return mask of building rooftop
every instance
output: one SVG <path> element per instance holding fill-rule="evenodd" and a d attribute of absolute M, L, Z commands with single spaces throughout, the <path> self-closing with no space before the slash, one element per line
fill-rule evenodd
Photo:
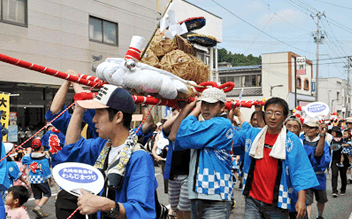
<path fill-rule="evenodd" d="M 240 70 L 255 69 L 261 69 L 262 65 L 254 65 L 250 66 L 240 66 L 228 67 L 224 67 L 218 68 L 218 71 L 223 71 L 236 70 Z"/>
<path fill-rule="evenodd" d="M 252 88 L 244 88 L 243 90 L 243 94 L 241 95 L 246 96 L 260 96 L 264 95 L 262 93 L 262 88 L 260 87 L 254 87 Z M 233 90 L 227 93 L 226 92 L 227 97 L 232 97 L 236 96 L 235 97 L 240 95 L 242 89 L 240 88 L 236 88 L 238 89 L 233 89 Z"/>

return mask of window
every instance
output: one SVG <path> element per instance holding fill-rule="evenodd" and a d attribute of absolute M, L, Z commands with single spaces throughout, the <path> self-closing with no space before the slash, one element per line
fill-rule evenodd
<path fill-rule="evenodd" d="M 248 75 L 246 76 L 242 76 L 242 81 L 243 87 L 256 87 L 261 86 L 261 75 Z"/>
<path fill-rule="evenodd" d="M 299 89 L 301 89 L 301 78 L 298 76 L 296 79 L 296 87 Z"/>
<path fill-rule="evenodd" d="M 234 76 L 222 76 L 224 77 L 220 77 L 220 83 L 223 84 L 227 82 L 234 82 Z"/>
<path fill-rule="evenodd" d="M 0 0 L 0 20 L 1 22 L 13 24 L 23 26 L 27 26 L 27 0 Z"/>
<path fill-rule="evenodd" d="M 118 25 L 119 24 L 115 23 L 90 16 L 89 19 L 89 37 L 90 41 L 98 42 L 111 45 L 118 45 Z"/>
<path fill-rule="evenodd" d="M 220 83 L 223 84 L 227 82 L 234 82 L 235 84 L 235 88 L 248 87 L 260 87 L 261 85 L 261 75 L 248 75 L 246 76 L 224 76 L 220 77 Z"/>
<path fill-rule="evenodd" d="M 235 76 L 234 79 L 233 83 L 234 82 L 235 83 L 235 87 L 233 88 L 238 88 L 242 87 L 241 84 L 241 76 Z"/>
<path fill-rule="evenodd" d="M 337 100 L 339 103 L 340 105 L 341 103 L 340 92 L 337 92 Z"/>
<path fill-rule="evenodd" d="M 309 80 L 306 78 L 304 81 L 304 90 L 309 90 Z"/>

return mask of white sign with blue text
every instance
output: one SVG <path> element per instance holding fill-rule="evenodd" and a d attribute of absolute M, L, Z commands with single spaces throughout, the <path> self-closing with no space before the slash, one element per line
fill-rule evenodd
<path fill-rule="evenodd" d="M 98 194 L 102 189 L 104 185 L 104 178 L 102 174 L 99 170 L 94 167 L 87 164 L 72 162 L 67 162 L 60 164 L 56 165 L 53 169 L 53 176 L 55 180 L 61 188 L 70 193 L 76 196 L 80 196 L 81 194 L 80 190 L 81 188 L 89 192 L 94 194 Z"/>
<path fill-rule="evenodd" d="M 329 106 L 326 104 L 322 102 L 314 102 L 305 106 L 305 111 L 308 116 L 314 118 L 314 117 L 320 119 L 328 116 L 329 114 Z"/>

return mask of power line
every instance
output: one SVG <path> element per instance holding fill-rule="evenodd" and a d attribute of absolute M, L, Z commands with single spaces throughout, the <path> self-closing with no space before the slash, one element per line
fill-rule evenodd
<path fill-rule="evenodd" d="M 337 64 L 341 63 L 345 64 L 345 61 L 338 62 L 334 62 L 333 59 L 339 59 L 344 58 L 344 59 L 348 57 L 347 55 L 346 57 L 332 58 L 330 57 L 326 59 L 323 60 L 326 61 L 330 61 L 332 62 L 320 63 L 318 64 L 320 65 L 324 65 Z M 271 65 L 279 65 L 290 64 L 294 64 L 294 62 L 286 61 L 288 62 L 277 62 L 263 63 L 263 61 L 260 65 L 270 64 Z M 241 63 L 241 65 L 237 67 L 244 66 L 256 66 L 250 63 Z M 317 65 L 313 63 L 312 66 Z M 322 61 L 322 59 L 319 60 Z M 238 66 L 233 66 L 236 67 Z"/>
<path fill-rule="evenodd" d="M 303 12 L 305 14 L 309 16 L 310 16 L 310 13 L 316 13 L 318 10 L 306 3 L 302 3 L 302 2 L 299 4 L 290 0 L 286 0 L 288 3 L 295 7 L 299 10 Z M 332 18 L 326 18 L 329 19 L 335 25 L 343 30 L 347 31 L 348 32 L 352 33 L 352 29 L 349 28 L 343 25 L 338 22 L 331 19 Z M 304 10 L 306 10 L 306 11 L 302 11 Z M 303 10 L 302 9 L 303 7 Z"/>
<path fill-rule="evenodd" d="M 336 43 L 335 42 L 333 39 L 328 36 L 327 35 L 328 40 L 331 40 L 332 42 L 339 51 L 340 53 L 340 50 L 342 54 L 343 53 L 345 55 L 347 55 L 346 51 L 344 49 L 341 45 L 339 45 Z M 337 43 L 339 41 L 337 40 L 333 30 L 332 29 L 330 25 L 329 26 L 329 27 L 331 31 L 332 36 L 336 39 Z M 325 28 L 327 27 L 325 25 L 323 21 L 322 23 Z M 328 46 L 330 47 L 329 43 Z M 340 49 L 341 47 L 341 51 Z"/>
<path fill-rule="evenodd" d="M 338 5 L 327 2 L 322 1 L 318 0 L 314 0 L 314 1 L 318 1 L 323 3 L 331 5 L 342 8 L 350 10 L 352 10 L 352 8 Z"/>
<path fill-rule="evenodd" d="M 333 31 L 330 25 L 330 22 L 326 20 L 326 21 L 332 32 L 333 32 Z M 334 35 L 337 42 L 340 42 L 338 43 L 342 44 L 341 41 L 338 40 L 335 35 Z M 351 49 L 352 51 L 352 48 L 349 48 L 350 47 L 344 46 L 346 47 L 349 49 Z"/>
<path fill-rule="evenodd" d="M 247 49 L 250 49 L 253 44 L 257 39 L 260 35 L 262 33 L 259 33 L 255 39 L 251 44 L 246 50 L 244 53 L 245 53 L 249 50 Z M 274 16 L 273 14 L 270 19 L 264 27 L 263 29 L 263 31 L 266 27 L 270 22 Z"/>
<path fill-rule="evenodd" d="M 307 30 L 293 24 L 289 22 L 280 16 L 275 12 L 274 11 L 274 15 L 275 15 L 285 22 L 292 26 L 297 28 L 298 29 L 305 31 L 307 31 Z M 278 9 L 265 2 L 264 0 L 261 0 L 261 3 L 266 6 L 268 6 L 270 12 L 270 8 L 274 8 L 274 9 L 278 10 Z"/>
<path fill-rule="evenodd" d="M 340 72 L 340 76 L 342 76 L 342 74 L 343 74 L 340 70 L 336 65 L 338 63 L 334 63 L 331 58 L 330 55 L 328 55 L 330 59 L 338 71 Z M 323 49 L 325 50 L 324 46 Z"/>
<path fill-rule="evenodd" d="M 308 16 L 310 16 L 310 13 L 308 13 L 302 10 L 301 8 L 287 0 L 284 0 L 287 2 L 302 12 Z"/>
<path fill-rule="evenodd" d="M 274 42 L 262 40 L 250 41 L 248 40 L 223 40 L 223 42 L 239 43 L 242 44 L 259 44 L 263 45 L 270 44 L 280 45 L 283 43 L 278 42 Z M 297 45 L 305 45 L 311 42 L 311 40 L 307 41 L 287 41 L 288 44 L 294 43 Z M 346 42 L 337 41 L 341 44 L 342 44 L 346 47 L 352 50 L 352 48 L 345 46 L 345 44 L 351 44 L 352 42 L 352 41 L 344 41 Z M 324 42 L 324 44 L 334 44 L 332 41 L 330 42 Z M 310 50 L 305 50 L 308 51 Z"/>
<path fill-rule="evenodd" d="M 270 35 L 251 24 L 237 15 L 230 11 L 226 8 L 221 5 L 214 0 L 212 0 L 213 2 L 236 17 L 247 24 L 259 31 L 272 38 L 278 41 L 283 43 L 284 44 L 296 49 L 304 52 L 307 53 L 314 54 L 309 52 L 308 52 L 291 45 L 288 44 L 282 41 L 275 37 Z"/>
<path fill-rule="evenodd" d="M 328 19 L 336 26 L 343 30 L 346 30 L 344 31 L 352 33 L 352 29 L 349 28 L 333 20 L 329 18 L 326 19 Z"/>

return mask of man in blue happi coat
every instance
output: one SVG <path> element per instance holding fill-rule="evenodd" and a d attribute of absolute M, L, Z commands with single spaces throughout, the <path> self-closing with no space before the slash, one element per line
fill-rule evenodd
<path fill-rule="evenodd" d="M 221 90 L 217 88 L 209 88 L 204 91 L 197 104 L 188 104 L 182 111 L 181 115 L 190 113 L 182 122 L 178 130 L 176 138 L 176 144 L 185 149 L 192 149 L 190 161 L 188 190 L 191 201 L 191 215 L 193 219 L 198 218 L 229 218 L 231 205 L 233 184 L 232 174 L 231 170 L 232 166 L 230 153 L 233 141 L 234 131 L 230 120 L 219 116 L 225 107 L 225 93 Z M 200 114 L 205 121 L 197 121 Z M 191 111 L 195 105 L 194 111 Z"/>
<path fill-rule="evenodd" d="M 155 178 L 154 165 L 153 161 L 149 154 L 142 150 L 137 143 L 137 137 L 133 130 L 130 130 L 130 125 L 135 108 L 134 100 L 130 94 L 125 90 L 113 85 L 104 85 L 99 91 L 97 96 L 92 100 L 88 100 L 78 101 L 68 127 L 65 141 L 66 145 L 57 154 L 54 158 L 56 163 L 65 162 L 80 162 L 93 165 L 97 168 L 102 171 L 107 180 L 103 189 L 98 196 L 89 193 L 81 189 L 82 194 L 78 199 L 78 207 L 81 214 L 90 214 L 97 213 L 97 218 L 147 218 L 154 219 L 156 216 L 156 210 L 155 191 L 157 187 L 157 182 Z M 81 123 L 86 109 L 95 109 L 95 115 L 92 120 L 99 135 L 99 138 L 89 139 L 85 139 L 80 135 L 81 131 Z"/>
<path fill-rule="evenodd" d="M 303 145 L 297 136 L 286 129 L 283 125 L 289 110 L 286 101 L 280 98 L 271 98 L 265 104 L 264 109 L 266 126 L 262 129 L 252 127 L 246 122 L 243 123 L 240 131 L 236 133 L 234 145 L 243 147 L 245 151 L 244 166 L 244 177 L 243 194 L 246 198 L 244 218 L 248 219 L 253 218 L 288 218 L 289 210 L 291 207 L 291 195 L 293 188 L 298 192 L 298 200 L 296 204 L 297 215 L 298 219 L 304 217 L 306 213 L 305 196 L 305 189 L 319 185 L 313 169 L 305 152 Z M 239 110 L 235 110 L 235 116 L 243 117 Z"/>
<path fill-rule="evenodd" d="M 313 202 L 313 196 L 315 196 L 317 202 L 318 214 L 318 219 L 323 219 L 324 204 L 328 201 L 327 197 L 326 188 L 326 175 L 325 171 L 329 164 L 331 160 L 330 152 L 328 143 L 325 140 L 327 130 L 327 126 L 324 124 L 320 124 L 318 119 L 314 118 L 306 118 L 303 125 L 305 132 L 305 137 L 303 141 L 303 144 L 310 161 L 312 165 L 317 178 L 319 182 L 319 185 L 314 187 L 309 190 L 306 195 L 307 203 L 307 210 L 309 218 L 311 213 L 311 206 Z"/>

